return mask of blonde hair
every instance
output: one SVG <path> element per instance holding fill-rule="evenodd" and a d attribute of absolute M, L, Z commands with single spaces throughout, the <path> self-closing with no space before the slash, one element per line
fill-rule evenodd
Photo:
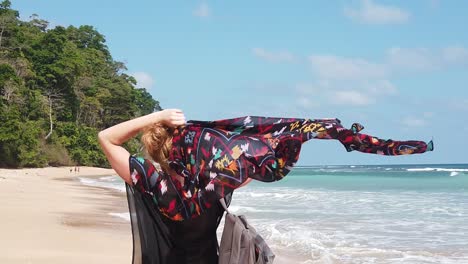
<path fill-rule="evenodd" d="M 172 141 L 174 129 L 159 123 L 156 123 L 145 128 L 142 135 L 141 140 L 145 148 L 148 155 L 156 162 L 160 165 L 164 172 L 168 172 L 169 170 L 168 158 L 172 147 Z"/>

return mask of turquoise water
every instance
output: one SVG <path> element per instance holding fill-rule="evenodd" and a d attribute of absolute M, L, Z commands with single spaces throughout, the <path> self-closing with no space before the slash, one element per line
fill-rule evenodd
<path fill-rule="evenodd" d="M 232 207 L 235 213 L 244 214 L 278 252 L 289 252 L 297 257 L 296 262 L 301 263 L 468 263 L 468 165 L 447 164 L 441 165 L 344 166 L 325 166 L 297 168 L 283 180 L 272 184 L 265 184 L 256 182 L 236 191 Z"/>
<path fill-rule="evenodd" d="M 446 165 L 407 165 L 377 166 L 336 166 L 314 167 L 307 167 L 295 168 L 292 173 L 279 182 L 275 183 L 279 186 L 294 188 L 299 188 L 303 187 L 312 188 L 327 188 L 335 190 L 367 190 L 371 191 L 384 190 L 397 190 L 442 191 L 467 191 L 468 185 L 468 165 L 452 164 Z"/>
<path fill-rule="evenodd" d="M 426 165 L 339 166 L 320 166 L 296 168 L 281 181 L 273 183 L 254 182 L 235 191 L 230 210 L 237 214 L 244 214 L 280 257 L 288 256 L 289 260 L 284 263 L 468 263 L 468 164 Z M 116 177 L 102 177 L 98 181 L 91 179 L 82 179 L 84 183 L 110 187 L 123 190 L 123 182 Z"/>

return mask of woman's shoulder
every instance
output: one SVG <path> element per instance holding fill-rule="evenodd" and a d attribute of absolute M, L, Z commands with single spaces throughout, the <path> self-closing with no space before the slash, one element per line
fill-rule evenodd
<path fill-rule="evenodd" d="M 155 185 L 157 180 L 160 175 L 164 174 L 159 164 L 147 158 L 140 156 L 135 155 L 131 155 L 129 159 L 130 170 L 132 182 L 136 185 L 140 185 L 144 190 L 151 190 Z"/>
<path fill-rule="evenodd" d="M 152 167 L 158 172 L 162 172 L 162 169 L 160 164 L 156 162 L 151 159 L 136 155 L 131 155 L 130 158 L 130 162 L 133 163 L 134 166 L 138 164 L 138 166 L 142 166 L 146 168 L 150 168 Z"/>

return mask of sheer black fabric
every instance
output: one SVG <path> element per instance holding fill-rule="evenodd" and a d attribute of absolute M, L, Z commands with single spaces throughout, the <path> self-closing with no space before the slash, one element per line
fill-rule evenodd
<path fill-rule="evenodd" d="M 223 215 L 224 210 L 219 202 L 200 216 L 191 220 L 179 221 L 174 221 L 160 214 L 150 195 L 136 190 L 131 186 L 126 183 L 127 196 L 129 208 L 133 238 L 133 257 L 132 264 L 216 264 L 218 260 L 218 246 L 216 230 Z M 231 194 L 225 197 L 226 204 L 229 204 L 232 198 Z"/>
<path fill-rule="evenodd" d="M 131 223 L 133 239 L 133 264 L 171 264 L 165 260 L 167 260 L 171 250 L 174 247 L 173 242 L 168 229 L 163 222 L 160 214 L 156 211 L 152 209 L 153 207 L 151 199 L 148 195 L 137 191 L 132 187 L 126 183 L 127 194 Z"/>

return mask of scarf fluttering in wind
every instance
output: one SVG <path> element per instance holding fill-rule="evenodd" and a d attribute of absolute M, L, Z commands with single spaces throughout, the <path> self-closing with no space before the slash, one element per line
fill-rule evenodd
<path fill-rule="evenodd" d="M 195 218 L 209 208 L 221 198 L 230 193 L 249 178 L 265 182 L 278 181 L 287 175 L 298 160 L 302 144 L 311 139 L 332 139 L 339 140 L 344 146 L 347 151 L 355 151 L 385 155 L 403 155 L 421 153 L 434 150 L 432 140 L 428 143 L 421 141 L 402 141 L 386 140 L 360 133 L 364 126 L 357 123 L 353 124 L 351 129 L 344 128 L 338 119 L 318 119 L 274 118 L 248 116 L 238 118 L 214 121 L 189 121 L 186 126 L 176 129 L 173 140 L 173 145 L 168 164 L 180 175 L 175 177 L 171 177 L 165 173 L 159 172 L 159 176 L 149 180 L 154 184 L 142 188 L 152 193 L 161 212 L 166 216 L 174 220 L 181 220 Z M 137 185 L 139 181 L 137 175 L 133 180 Z"/>

